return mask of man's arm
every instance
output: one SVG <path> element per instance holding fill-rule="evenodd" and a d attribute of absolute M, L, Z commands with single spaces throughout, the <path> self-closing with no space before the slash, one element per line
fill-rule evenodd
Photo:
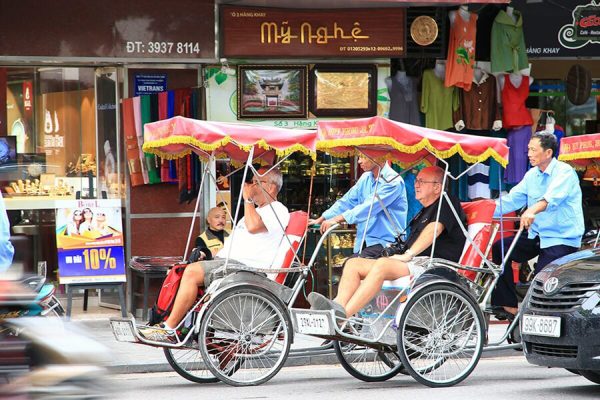
<path fill-rule="evenodd" d="M 442 233 L 445 228 L 443 224 L 439 222 L 430 222 L 423 230 L 415 241 L 405 253 L 401 255 L 396 255 L 392 256 L 392 258 L 407 262 L 411 260 L 418 254 L 419 254 L 431 246 L 437 233 L 438 236 Z M 436 224 L 437 226 L 437 232 L 436 231 Z"/>
<path fill-rule="evenodd" d="M 509 193 L 509 194 L 501 196 L 501 199 L 496 199 L 496 207 L 493 218 L 498 218 L 502 215 L 506 214 L 519 209 L 527 205 L 527 181 L 528 175 L 526 174 L 522 181 L 517 184 Z M 501 200 L 501 206 L 499 205 Z"/>
<path fill-rule="evenodd" d="M 335 202 L 334 205 L 324 212 L 321 217 L 316 220 L 311 222 L 322 224 L 320 230 L 322 234 L 335 223 L 341 223 L 346 221 L 342 213 L 352 208 L 358 203 L 359 194 L 362 186 L 362 182 L 359 178 L 359 181 L 340 199 Z"/>
<path fill-rule="evenodd" d="M 268 231 L 261 217 L 256 210 L 256 208 L 251 198 L 253 186 L 253 184 L 248 183 L 244 183 L 242 194 L 244 201 L 244 221 L 247 229 L 250 233 L 254 234 Z"/>
<path fill-rule="evenodd" d="M 386 208 L 402 197 L 406 198 L 405 186 L 403 181 L 395 183 L 379 183 L 377 194 L 380 201 L 373 199 L 371 195 L 361 203 L 342 213 L 344 220 L 352 224 L 366 220 L 372 205 L 371 216 L 375 215 L 382 211 L 382 203 Z M 401 226 L 403 225 L 403 221 L 393 221 Z M 405 210 L 409 207 L 405 200 L 404 205 Z"/>

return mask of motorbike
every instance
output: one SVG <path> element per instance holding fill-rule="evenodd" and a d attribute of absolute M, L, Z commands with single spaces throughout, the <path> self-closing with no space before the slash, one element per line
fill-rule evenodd
<path fill-rule="evenodd" d="M 107 361 L 108 350 L 84 334 L 77 327 L 58 318 L 40 318 L 41 315 L 59 314 L 61 307 L 49 305 L 48 299 L 53 297 L 47 289 L 39 288 L 40 280 L 9 281 L 0 280 L 0 365 L 0 398 L 19 399 L 99 399 L 107 395 L 106 386 L 107 369 L 101 365 Z"/>

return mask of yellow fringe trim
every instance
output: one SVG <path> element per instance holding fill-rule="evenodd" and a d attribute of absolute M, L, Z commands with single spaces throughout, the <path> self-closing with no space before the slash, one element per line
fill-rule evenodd
<path fill-rule="evenodd" d="M 464 151 L 461 145 L 457 143 L 447 150 L 437 150 L 430 142 L 427 138 L 422 139 L 419 143 L 409 146 L 398 143 L 395 139 L 387 137 L 381 137 L 365 136 L 367 137 L 340 139 L 321 140 L 317 142 L 317 150 L 325 151 L 332 154 L 337 153 L 337 156 L 347 156 L 356 154 L 357 150 L 339 152 L 331 149 L 342 146 L 355 147 L 363 145 L 385 145 L 404 153 L 414 154 L 424 149 L 428 149 L 432 153 L 441 158 L 446 159 L 458 153 L 468 163 L 482 162 L 491 157 L 505 168 L 509 161 L 505 159 L 494 149 L 488 147 L 486 151 L 477 156 L 470 155 Z M 399 163 L 399 162 L 392 160 L 392 162 Z"/>
<path fill-rule="evenodd" d="M 192 148 L 187 148 L 175 153 L 166 152 L 160 149 L 168 145 L 190 145 L 196 147 L 209 153 L 234 141 L 229 135 L 220 140 L 212 143 L 208 143 L 202 142 L 190 136 L 171 136 L 166 138 L 149 141 L 143 144 L 143 151 L 147 153 L 154 154 L 166 160 L 172 160 L 181 158 L 192 153 Z M 255 145 L 265 150 L 274 150 L 277 156 L 282 157 L 295 152 L 300 152 L 309 156 L 316 161 L 316 152 L 299 143 L 290 146 L 284 149 L 279 149 L 270 145 L 263 138 L 252 145 L 246 145 L 235 143 L 235 145 L 243 151 L 248 152 Z M 226 158 L 227 156 L 224 152 L 216 155 L 217 158 Z"/>
<path fill-rule="evenodd" d="M 560 154 L 558 158 L 561 161 L 573 161 L 583 159 L 589 159 L 596 158 L 600 159 L 600 150 L 595 150 L 597 151 L 589 151 L 581 152 L 566 154 Z"/>

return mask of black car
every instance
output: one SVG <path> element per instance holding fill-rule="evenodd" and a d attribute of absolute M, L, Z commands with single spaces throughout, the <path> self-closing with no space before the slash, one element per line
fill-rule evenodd
<path fill-rule="evenodd" d="M 556 260 L 544 268 L 534 279 L 523 303 L 523 312 L 520 320 L 521 332 L 526 358 L 530 363 L 543 366 L 564 368 L 580 374 L 591 381 L 600 384 L 600 248 L 583 250 Z"/>

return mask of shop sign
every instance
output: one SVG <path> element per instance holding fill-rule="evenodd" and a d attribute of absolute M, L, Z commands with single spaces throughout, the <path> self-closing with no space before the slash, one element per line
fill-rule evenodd
<path fill-rule="evenodd" d="M 174 3 L 143 0 L 111 1 L 66 0 L 41 1 L 37 0 L 0 0 L 0 57 L 54 57 L 64 59 L 90 58 L 94 60 L 134 59 L 147 61 L 208 60 L 215 60 L 215 10 L 214 0 L 178 0 Z"/>
<path fill-rule="evenodd" d="M 600 0 L 562 0 L 558 2 L 542 2 L 530 3 L 525 0 L 514 0 L 512 3 L 516 9 L 522 12 L 523 18 L 523 26 L 528 57 L 533 58 L 597 57 L 600 52 Z"/>
<path fill-rule="evenodd" d="M 24 110 L 27 117 L 31 116 L 33 107 L 33 101 L 32 96 L 33 86 L 31 81 L 24 81 L 22 84 L 23 102 Z"/>
<path fill-rule="evenodd" d="M 60 284 L 91 283 L 122 282 L 126 281 L 125 270 L 121 210 L 119 201 L 103 200 L 76 200 L 62 208 L 56 210 L 56 240 L 58 252 L 59 276 Z"/>
<path fill-rule="evenodd" d="M 167 73 L 162 74 L 134 74 L 134 95 L 136 96 L 152 94 L 163 92 L 167 90 Z"/>
<path fill-rule="evenodd" d="M 402 57 L 405 53 L 406 40 L 405 35 L 405 8 L 315 10 L 220 6 L 221 57 L 279 57 L 283 58 L 330 57 L 345 58 L 368 57 Z"/>

